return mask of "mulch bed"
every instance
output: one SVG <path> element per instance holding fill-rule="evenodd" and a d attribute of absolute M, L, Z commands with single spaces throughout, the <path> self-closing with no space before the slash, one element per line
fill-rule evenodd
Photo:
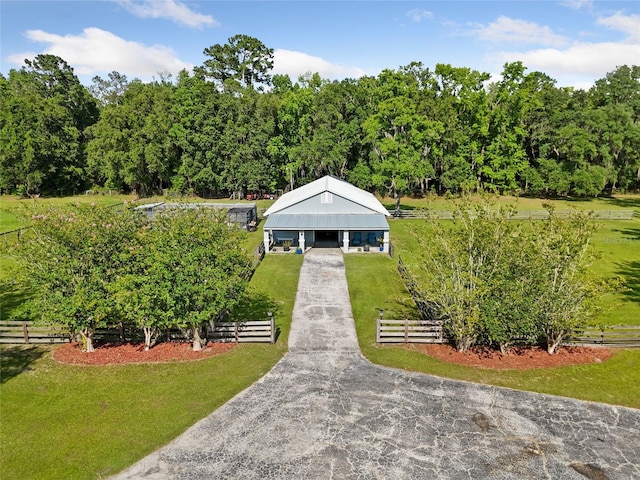
<path fill-rule="evenodd" d="M 444 344 L 409 345 L 407 348 L 415 350 L 442 361 L 468 366 L 492 369 L 518 369 L 546 368 L 570 365 L 598 363 L 607 360 L 612 354 L 611 350 L 604 348 L 574 347 L 561 347 L 555 355 L 549 355 L 543 348 L 512 348 L 507 356 L 498 351 L 481 347 L 474 347 L 466 353 L 460 353 L 453 346 Z M 81 343 L 64 344 L 54 350 L 53 357 L 57 362 L 79 365 L 96 365 L 146 363 L 155 363 L 199 360 L 226 353 L 236 347 L 236 343 L 209 343 L 200 351 L 194 352 L 189 342 L 164 342 L 156 345 L 148 351 L 144 351 L 144 345 L 127 343 L 121 344 L 112 343 L 98 344 L 94 353 L 83 352 Z"/>
<path fill-rule="evenodd" d="M 199 351 L 193 351 L 191 343 L 181 342 L 163 342 L 154 346 L 148 351 L 144 351 L 144 343 L 136 344 L 126 343 L 122 344 L 110 343 L 98 344 L 94 352 L 90 353 L 83 352 L 81 343 L 71 343 L 62 345 L 54 350 L 53 357 L 57 362 L 79 365 L 98 365 L 119 364 L 175 362 L 200 360 L 225 353 L 235 348 L 236 343 L 209 343 Z"/>
<path fill-rule="evenodd" d="M 537 347 L 531 348 L 511 348 L 508 355 L 504 355 L 499 351 L 481 347 L 473 347 L 466 353 L 458 352 L 453 346 L 445 344 L 427 344 L 408 347 L 440 360 L 461 365 L 494 369 L 514 369 L 518 370 L 538 368 L 547 368 L 571 365 L 599 363 L 604 361 L 611 357 L 612 353 L 610 349 L 597 347 L 562 347 L 554 355 L 549 355 L 545 349 Z"/>

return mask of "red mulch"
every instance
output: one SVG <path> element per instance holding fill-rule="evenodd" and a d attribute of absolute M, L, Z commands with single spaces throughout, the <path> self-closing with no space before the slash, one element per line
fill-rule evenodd
<path fill-rule="evenodd" d="M 129 343 L 119 344 L 112 343 L 98 344 L 94 352 L 88 353 L 82 351 L 82 345 L 78 343 L 65 344 L 55 349 L 52 356 L 57 362 L 81 365 L 97 365 L 143 363 L 153 363 L 200 360 L 227 352 L 236 347 L 236 343 L 209 343 L 199 351 L 193 351 L 190 343 L 182 342 L 167 342 L 155 345 L 148 351 L 144 351 L 144 344 L 133 344 Z"/>
<path fill-rule="evenodd" d="M 429 344 L 410 347 L 437 359 L 455 364 L 493 369 L 517 369 L 548 368 L 569 365 L 598 363 L 606 360 L 613 354 L 609 349 L 597 347 L 562 347 L 554 355 L 549 355 L 546 350 L 538 347 L 530 348 L 511 348 L 508 355 L 504 355 L 499 351 L 481 347 L 473 347 L 466 353 L 460 353 L 453 346 L 444 344 Z"/>

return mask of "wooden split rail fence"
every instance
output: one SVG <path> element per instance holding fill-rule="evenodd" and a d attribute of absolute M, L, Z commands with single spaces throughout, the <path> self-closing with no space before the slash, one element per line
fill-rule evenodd
<path fill-rule="evenodd" d="M 617 325 L 604 328 L 589 328 L 578 331 L 565 342 L 564 345 L 581 346 L 625 347 L 632 347 L 636 348 L 640 347 L 640 325 Z"/>
<path fill-rule="evenodd" d="M 57 344 L 71 342 L 73 338 L 66 326 L 50 325 L 39 325 L 29 321 L 1 321 L 0 326 L 0 344 Z M 213 328 L 207 325 L 205 337 L 210 341 L 217 342 L 256 343 L 275 343 L 276 336 L 275 319 L 261 321 L 231 322 L 216 322 Z M 118 327 L 96 329 L 94 340 L 113 342 L 136 341 L 143 341 L 144 337 L 140 329 L 132 325 L 122 325 Z M 185 341 L 189 339 L 181 330 L 171 330 L 159 335 L 159 339 L 166 339 L 172 341 Z"/>
<path fill-rule="evenodd" d="M 415 210 L 400 210 L 399 212 L 389 211 L 391 218 L 398 219 L 419 219 L 434 218 L 440 220 L 449 220 L 453 219 L 453 215 L 451 211 L 437 210 L 425 210 L 417 209 Z M 632 220 L 636 211 L 629 209 L 624 210 L 596 210 L 591 212 L 593 218 L 600 220 Z M 513 220 L 525 220 L 529 219 L 538 220 L 547 219 L 550 213 L 546 210 L 521 210 L 508 217 Z M 560 210 L 553 213 L 560 218 L 568 218 L 572 211 L 566 210 Z"/>
<path fill-rule="evenodd" d="M 444 343 L 442 321 L 414 320 L 388 320 L 377 318 L 376 343 Z"/>
<path fill-rule="evenodd" d="M 441 321 L 417 320 L 391 320 L 377 319 L 376 338 L 376 343 L 442 343 L 446 342 Z M 566 340 L 562 345 L 571 346 L 592 346 L 630 348 L 640 348 L 640 325 L 617 325 L 604 328 L 590 328 L 578 331 Z"/>

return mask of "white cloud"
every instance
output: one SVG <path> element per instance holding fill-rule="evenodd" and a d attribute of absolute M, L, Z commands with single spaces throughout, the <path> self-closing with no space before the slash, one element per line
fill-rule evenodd
<path fill-rule="evenodd" d="M 632 65 L 637 63 L 639 45 L 625 45 L 613 42 L 593 43 L 577 42 L 565 50 L 553 49 L 539 49 L 526 52 L 503 52 L 499 55 L 506 61 L 522 60 L 524 65 L 531 70 L 540 70 L 553 76 L 552 72 L 565 74 L 570 73 L 577 73 L 588 74 L 599 77 L 621 65 Z"/>
<path fill-rule="evenodd" d="M 593 6 L 593 0 L 566 0 L 561 2 L 561 5 L 565 6 L 574 10 L 587 9 L 591 9 Z"/>
<path fill-rule="evenodd" d="M 113 0 L 115 1 L 133 15 L 143 18 L 166 18 L 182 25 L 194 28 L 200 28 L 204 26 L 219 26 L 219 22 L 210 15 L 204 15 L 193 11 L 183 3 L 175 0 L 144 0 L 140 1 L 132 0 Z"/>
<path fill-rule="evenodd" d="M 629 35 L 627 42 L 636 43 L 640 43 L 640 15 L 634 14 L 626 15 L 619 12 L 608 17 L 599 18 L 596 23 L 615 30 L 625 33 Z"/>
<path fill-rule="evenodd" d="M 180 60 L 170 48 L 161 45 L 147 46 L 140 43 L 123 39 L 107 31 L 96 28 L 86 28 L 81 35 L 68 35 L 62 36 L 45 32 L 41 30 L 30 30 L 25 33 L 30 40 L 50 45 L 42 53 L 55 55 L 62 58 L 73 67 L 76 74 L 80 76 L 92 76 L 107 73 L 115 70 L 131 78 L 138 77 L 142 79 L 148 79 L 160 72 L 167 71 L 175 75 L 184 68 L 190 70 L 193 66 Z M 19 53 L 8 56 L 8 60 L 21 66 L 25 58 L 33 58 L 36 54 L 28 53 Z"/>
<path fill-rule="evenodd" d="M 434 14 L 432 12 L 424 9 L 413 9 L 409 11 L 408 11 L 406 15 L 411 18 L 411 20 L 417 23 L 419 23 L 423 20 L 431 18 Z"/>
<path fill-rule="evenodd" d="M 619 13 L 612 16 L 598 19 L 596 23 L 625 33 L 629 36 L 619 42 L 610 41 L 604 42 L 584 42 L 576 41 L 566 48 L 561 49 L 555 48 L 538 49 L 522 52 L 501 52 L 498 56 L 501 61 L 515 61 L 520 60 L 530 70 L 539 70 L 558 80 L 559 84 L 586 87 L 593 85 L 593 82 L 622 65 L 637 65 L 640 51 L 640 15 L 623 15 Z"/>
<path fill-rule="evenodd" d="M 317 73 L 324 79 L 330 79 L 357 78 L 366 75 L 365 71 L 358 67 L 334 64 L 322 58 L 295 51 L 280 49 L 274 50 L 274 62 L 273 73 L 289 75 L 294 82 L 299 76 L 308 72 Z"/>
<path fill-rule="evenodd" d="M 501 16 L 497 20 L 488 25 L 479 25 L 470 33 L 482 40 L 498 43 L 510 43 L 533 44 L 558 47 L 567 44 L 567 38 L 563 36 L 556 34 L 547 26 L 541 26 L 533 22 Z"/>

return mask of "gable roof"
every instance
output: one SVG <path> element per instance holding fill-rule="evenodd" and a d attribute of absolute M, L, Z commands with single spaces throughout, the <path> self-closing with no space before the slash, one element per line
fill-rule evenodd
<path fill-rule="evenodd" d="M 331 192 L 332 194 L 340 196 L 365 207 L 376 213 L 388 216 L 389 212 L 374 195 L 370 193 L 358 188 L 351 184 L 334 176 L 326 176 L 302 186 L 283 195 L 270 207 L 265 211 L 264 215 L 267 216 L 271 214 L 280 212 L 293 205 L 324 192 Z"/>

